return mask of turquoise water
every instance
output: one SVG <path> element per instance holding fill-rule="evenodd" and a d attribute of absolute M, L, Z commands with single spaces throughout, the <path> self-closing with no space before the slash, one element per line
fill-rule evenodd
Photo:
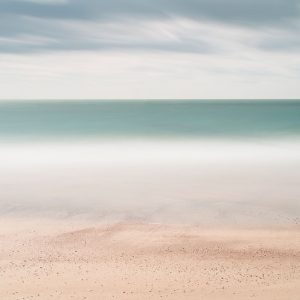
<path fill-rule="evenodd" d="M 0 105 L 0 139 L 45 139 L 49 138 L 60 139 L 100 138 L 107 137 L 113 138 L 148 137 L 174 138 L 178 137 L 195 138 L 255 138 L 300 137 L 300 101 L 50 101 L 23 102 L 3 101 Z"/>

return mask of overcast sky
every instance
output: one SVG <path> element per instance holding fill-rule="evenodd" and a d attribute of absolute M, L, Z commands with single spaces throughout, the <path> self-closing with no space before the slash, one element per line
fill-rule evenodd
<path fill-rule="evenodd" d="M 300 98 L 300 0 L 0 0 L 0 99 L 157 99 L 266 98 Z"/>

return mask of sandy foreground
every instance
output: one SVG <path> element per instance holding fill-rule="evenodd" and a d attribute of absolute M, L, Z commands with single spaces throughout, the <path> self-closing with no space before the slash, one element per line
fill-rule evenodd
<path fill-rule="evenodd" d="M 6 300 L 15 299 L 181 299 L 299 299 L 300 291 L 300 227 L 252 229 L 212 228 L 201 226 L 145 224 L 141 223 L 121 223 L 106 225 L 88 222 L 36 220 L 32 221 L 17 219 L 0 219 L 0 299 Z"/>

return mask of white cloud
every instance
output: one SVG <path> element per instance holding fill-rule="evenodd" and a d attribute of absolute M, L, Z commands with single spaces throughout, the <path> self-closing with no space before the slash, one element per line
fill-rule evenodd
<path fill-rule="evenodd" d="M 236 53 L 224 55 L 206 55 L 179 53 L 157 53 L 147 52 L 141 53 L 97 52 L 83 52 L 63 53 L 23 56 L 14 56 L 8 55 L 0 60 L 0 82 L 1 98 L 36 99 L 52 98 L 81 99 L 148 99 L 163 98 L 167 99 L 206 98 L 295 98 L 299 97 L 299 71 L 292 66 L 300 65 L 300 58 L 296 54 L 288 56 L 279 53 L 269 54 L 249 50 L 249 52 L 242 55 Z"/>
<path fill-rule="evenodd" d="M 243 26 L 238 22 L 226 22 L 212 18 L 196 19 L 185 13 L 161 18 L 131 18 L 125 14 L 120 19 L 110 18 L 105 19 L 89 18 L 43 18 L 30 16 L 19 18 L 23 21 L 17 24 L 9 23 L 12 27 L 0 30 L 0 92 L 0 99 L 24 99 L 65 98 L 74 99 L 87 98 L 98 99 L 181 98 L 300 98 L 300 56 L 296 49 L 300 48 L 298 33 L 300 29 L 298 21 L 290 21 L 288 26 L 276 26 L 268 24 L 257 26 Z"/>

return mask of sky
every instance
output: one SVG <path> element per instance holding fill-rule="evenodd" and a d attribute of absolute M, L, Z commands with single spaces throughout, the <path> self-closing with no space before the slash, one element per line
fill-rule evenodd
<path fill-rule="evenodd" d="M 300 0 L 0 0 L 0 99 L 300 99 Z"/>

